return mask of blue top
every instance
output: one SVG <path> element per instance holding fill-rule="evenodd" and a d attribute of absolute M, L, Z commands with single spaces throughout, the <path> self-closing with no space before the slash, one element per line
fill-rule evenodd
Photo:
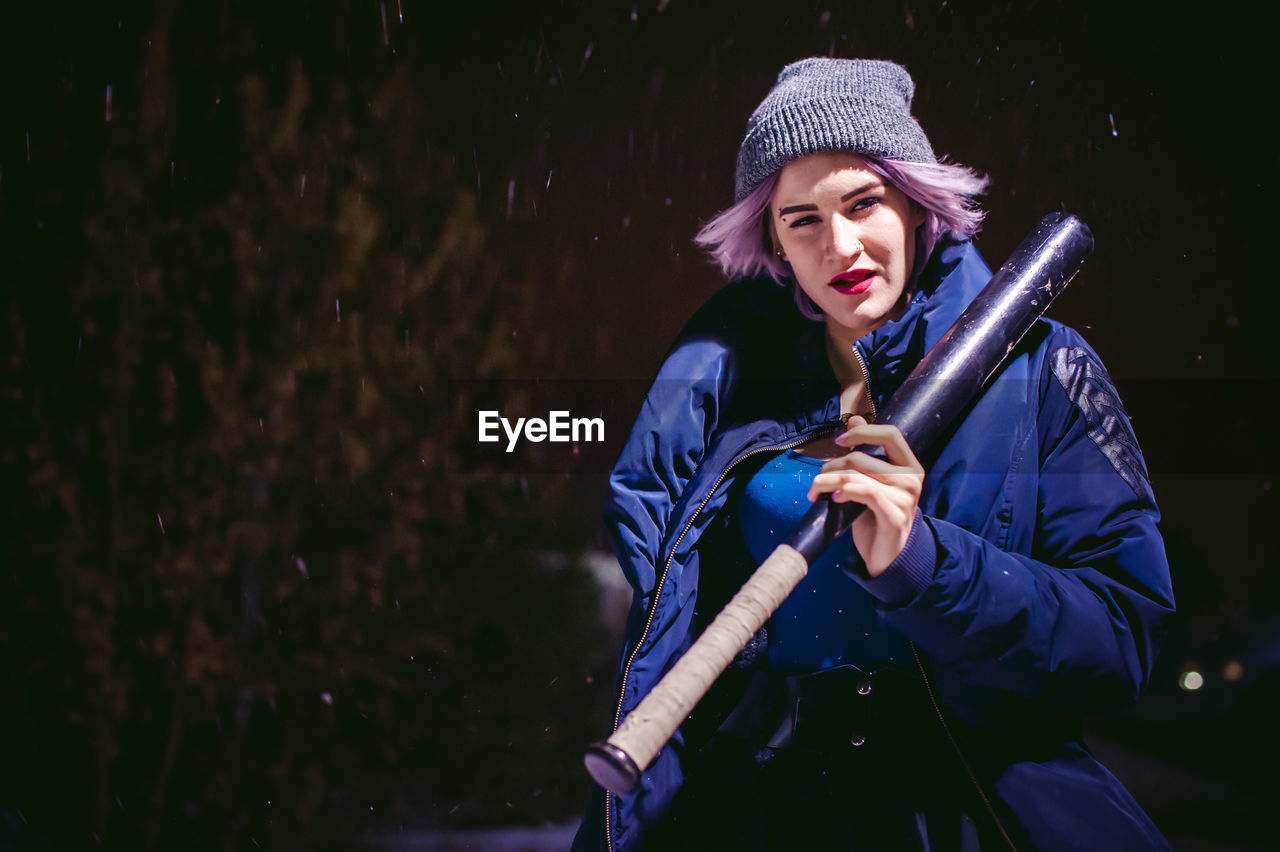
<path fill-rule="evenodd" d="M 880 620 L 870 594 L 843 570 L 853 551 L 851 535 L 843 535 L 810 566 L 807 576 L 776 610 L 768 626 L 769 642 L 768 659 L 772 669 L 789 673 L 811 672 L 850 663 L 868 672 L 887 667 L 905 668 L 912 657 L 904 637 Z M 787 449 L 766 463 L 747 483 L 739 503 L 738 522 L 748 550 L 758 565 L 791 534 L 811 505 L 806 496 L 812 481 L 825 462 Z"/>

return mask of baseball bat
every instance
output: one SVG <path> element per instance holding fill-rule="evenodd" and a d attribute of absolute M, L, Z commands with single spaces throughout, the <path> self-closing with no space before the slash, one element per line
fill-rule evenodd
<path fill-rule="evenodd" d="M 977 396 L 1053 300 L 1073 278 L 1093 249 L 1093 237 L 1087 226 L 1075 216 L 1059 212 L 1045 215 L 881 410 L 878 422 L 897 426 L 918 458 L 923 456 Z M 640 785 L 641 773 L 731 661 L 807 573 L 808 567 L 838 536 L 847 531 L 863 508 L 859 504 L 833 503 L 826 494 L 811 507 L 787 542 L 780 545 L 758 568 L 700 636 L 606 741 L 589 746 L 583 761 L 595 782 L 615 794 L 632 794 Z"/>

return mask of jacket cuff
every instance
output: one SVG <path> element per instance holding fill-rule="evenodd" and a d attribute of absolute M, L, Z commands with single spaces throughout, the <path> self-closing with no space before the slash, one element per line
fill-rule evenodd
<path fill-rule="evenodd" d="M 889 606 L 899 606 L 908 602 L 932 582 L 937 569 L 938 547 L 935 533 L 917 506 L 910 534 L 902 551 L 890 566 L 878 576 L 873 578 L 866 574 L 865 565 L 859 564 L 859 578 L 865 589 L 882 603 Z"/>

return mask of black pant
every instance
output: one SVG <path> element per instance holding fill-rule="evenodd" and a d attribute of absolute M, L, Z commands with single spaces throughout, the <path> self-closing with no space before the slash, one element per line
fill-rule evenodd
<path fill-rule="evenodd" d="M 868 676 L 848 666 L 842 671 L 786 680 L 793 733 L 786 748 L 766 747 L 758 740 L 734 733 L 718 732 L 686 761 L 686 781 L 674 800 L 667 823 L 647 835 L 646 848 L 678 850 L 856 850 L 860 852 L 900 852 L 904 850 L 973 852 L 1006 848 L 971 779 L 942 730 L 922 682 L 899 674 Z"/>

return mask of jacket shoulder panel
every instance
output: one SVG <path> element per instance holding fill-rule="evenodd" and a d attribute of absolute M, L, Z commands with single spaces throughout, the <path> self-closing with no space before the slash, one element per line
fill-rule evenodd
<path fill-rule="evenodd" d="M 1121 402 L 1118 390 L 1101 360 L 1088 344 L 1075 332 L 1059 325 L 1059 332 L 1053 335 L 1048 358 L 1048 367 L 1052 377 L 1082 418 L 1089 437 L 1117 473 L 1139 498 L 1154 502 L 1147 469 L 1131 424 Z"/>

